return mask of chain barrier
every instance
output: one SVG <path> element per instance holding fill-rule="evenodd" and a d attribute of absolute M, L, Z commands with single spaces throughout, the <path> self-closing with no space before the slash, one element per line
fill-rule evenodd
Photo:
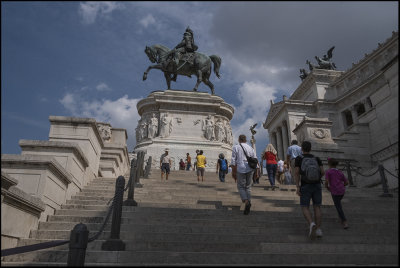
<path fill-rule="evenodd" d="M 369 175 L 361 174 L 363 173 L 358 172 L 358 170 L 354 168 L 351 168 L 351 170 L 364 177 L 370 177 L 376 174 L 379 170 L 378 167 L 376 171 Z M 351 167 L 353 167 L 352 165 Z M 359 168 L 358 166 L 357 168 Z"/>

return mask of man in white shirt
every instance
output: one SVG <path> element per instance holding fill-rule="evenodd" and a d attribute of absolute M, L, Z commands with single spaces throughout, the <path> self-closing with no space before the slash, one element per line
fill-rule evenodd
<path fill-rule="evenodd" d="M 164 174 L 165 172 L 166 174 L 166 180 L 168 180 L 168 176 L 170 172 L 171 160 L 169 155 L 168 154 L 168 149 L 165 149 L 165 153 L 161 155 L 160 161 L 161 177 L 161 181 L 163 180 Z"/>
<path fill-rule="evenodd" d="M 256 157 L 255 153 L 252 147 L 246 144 L 246 135 L 240 135 L 238 140 L 239 144 L 233 146 L 231 163 L 232 171 L 232 176 L 237 184 L 238 190 L 242 201 L 245 205 L 244 214 L 247 215 L 249 214 L 251 205 L 251 186 L 254 170 L 255 169 L 250 168 L 248 164 L 246 154 L 249 157 Z M 247 151 L 245 155 L 244 150 Z"/>
<path fill-rule="evenodd" d="M 292 140 L 291 144 L 292 145 L 288 147 L 287 152 L 286 160 L 289 167 L 289 168 L 291 175 L 292 178 L 295 178 L 295 161 L 296 157 L 302 155 L 302 150 L 300 146 L 298 146 L 298 141 L 296 140 Z"/>

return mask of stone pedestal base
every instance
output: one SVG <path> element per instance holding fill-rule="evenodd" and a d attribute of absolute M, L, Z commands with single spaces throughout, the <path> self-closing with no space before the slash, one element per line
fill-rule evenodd
<path fill-rule="evenodd" d="M 152 156 L 152 169 L 160 169 L 160 157 L 168 148 L 172 163 L 171 170 L 179 170 L 179 165 L 180 159 L 186 160 L 186 154 L 189 153 L 192 159 L 192 165 L 194 164 L 196 156 L 195 150 L 202 150 L 207 160 L 206 171 L 215 170 L 219 154 L 222 152 L 229 161 L 231 157 L 233 140 L 232 130 L 230 124 L 234 112 L 233 107 L 228 104 L 220 97 L 206 93 L 189 91 L 171 90 L 153 92 L 146 98 L 137 103 L 138 112 L 141 117 L 136 130 L 137 144 L 134 151 L 146 151 L 146 157 Z"/>

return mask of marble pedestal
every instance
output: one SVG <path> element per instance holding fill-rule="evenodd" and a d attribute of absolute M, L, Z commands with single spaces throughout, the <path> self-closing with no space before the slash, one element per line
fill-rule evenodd
<path fill-rule="evenodd" d="M 141 117 L 137 125 L 136 132 L 136 142 L 135 151 L 146 151 L 146 158 L 152 155 L 152 168 L 160 168 L 160 158 L 166 148 L 168 148 L 172 163 L 171 169 L 175 170 L 179 169 L 179 163 L 180 159 L 186 160 L 186 153 L 189 153 L 192 158 L 192 164 L 194 163 L 197 149 L 202 150 L 207 159 L 206 171 L 215 171 L 219 153 L 223 153 L 229 162 L 231 157 L 233 140 L 232 131 L 230 124 L 234 111 L 233 107 L 225 102 L 221 97 L 207 93 L 199 92 L 176 90 L 167 90 L 165 91 L 154 91 L 146 98 L 138 102 L 137 106 L 138 112 Z"/>

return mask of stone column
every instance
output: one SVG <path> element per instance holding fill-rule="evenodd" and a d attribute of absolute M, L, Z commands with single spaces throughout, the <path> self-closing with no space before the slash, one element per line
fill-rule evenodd
<path fill-rule="evenodd" d="M 283 128 L 279 127 L 277 129 L 277 147 L 275 147 L 278 152 L 278 157 L 281 158 L 282 158 L 283 151 L 282 138 L 282 129 Z"/>
<path fill-rule="evenodd" d="M 271 132 L 270 139 L 270 143 L 275 147 L 273 148 L 277 148 L 276 133 L 276 131 L 272 131 L 274 132 Z"/>
<path fill-rule="evenodd" d="M 282 132 L 283 148 L 283 158 L 280 158 L 285 161 L 285 159 L 289 142 L 288 141 L 288 136 L 287 125 L 285 121 L 282 125 Z"/>

